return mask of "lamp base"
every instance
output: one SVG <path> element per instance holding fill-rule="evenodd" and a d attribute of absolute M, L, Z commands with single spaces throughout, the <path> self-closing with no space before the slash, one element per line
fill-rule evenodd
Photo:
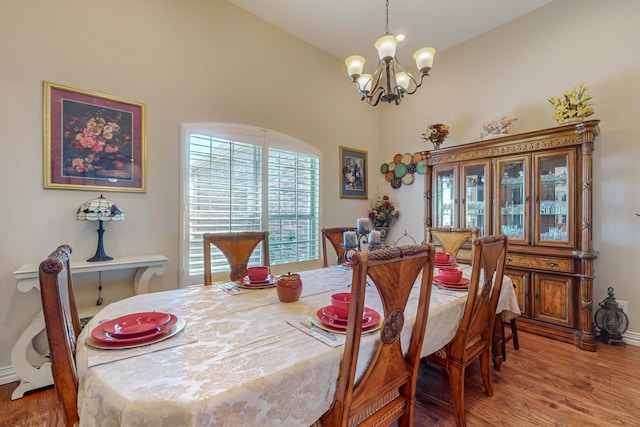
<path fill-rule="evenodd" d="M 100 255 L 96 254 L 95 256 L 91 258 L 86 260 L 88 262 L 99 262 L 104 261 L 113 260 L 113 257 L 110 257 L 106 255 Z"/>
<path fill-rule="evenodd" d="M 97 231 L 98 235 L 98 244 L 97 249 L 95 255 L 91 258 L 86 260 L 89 262 L 99 262 L 104 261 L 113 260 L 113 258 L 107 255 L 104 250 L 103 243 L 103 235 L 104 231 L 103 226 L 103 221 L 99 221 L 99 227 Z"/>

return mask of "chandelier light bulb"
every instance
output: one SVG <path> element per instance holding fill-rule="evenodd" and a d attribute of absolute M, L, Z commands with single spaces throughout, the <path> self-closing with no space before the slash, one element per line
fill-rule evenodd
<path fill-rule="evenodd" d="M 408 90 L 410 83 L 410 76 L 408 73 L 404 72 L 399 72 L 395 74 L 396 81 L 398 86 L 402 87 L 403 90 Z"/>
<path fill-rule="evenodd" d="M 353 79 L 351 80 L 357 80 L 359 76 L 363 74 L 364 65 L 366 61 L 365 58 L 359 55 L 352 55 L 345 59 L 345 63 L 347 67 L 348 71 L 348 75 Z"/>
<path fill-rule="evenodd" d="M 366 93 L 370 92 L 372 84 L 372 75 L 370 74 L 362 74 L 357 80 L 359 86 L 362 91 Z"/>
<path fill-rule="evenodd" d="M 433 64 L 433 60 L 436 52 L 435 48 L 427 47 L 417 50 L 413 55 L 414 60 L 416 61 L 416 65 L 418 69 L 422 73 L 427 73 L 431 68 Z"/>
<path fill-rule="evenodd" d="M 379 59 L 385 62 L 388 62 L 394 58 L 396 52 L 396 48 L 398 41 L 395 35 L 389 34 L 385 34 L 376 41 L 375 47 L 378 52 Z"/>

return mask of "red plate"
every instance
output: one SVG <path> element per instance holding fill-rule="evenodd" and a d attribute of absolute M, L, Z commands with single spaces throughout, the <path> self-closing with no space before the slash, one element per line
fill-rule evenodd
<path fill-rule="evenodd" d="M 346 267 L 351 268 L 353 267 L 353 263 L 351 262 L 343 262 L 342 265 Z"/>
<path fill-rule="evenodd" d="M 433 281 L 437 284 L 443 284 L 451 286 L 456 286 L 460 287 L 464 286 L 468 287 L 469 283 L 470 283 L 470 279 L 464 277 L 463 276 L 459 282 L 454 282 L 446 281 L 440 278 L 440 276 L 434 276 Z"/>
<path fill-rule="evenodd" d="M 312 322 L 318 327 L 334 333 L 339 334 L 346 335 L 347 332 L 346 327 L 340 327 L 340 325 L 330 325 L 323 322 L 317 315 L 312 318 Z M 381 329 L 383 322 L 379 320 L 378 322 L 366 328 L 363 328 L 362 331 L 363 334 L 371 333 L 377 331 Z"/>
<path fill-rule="evenodd" d="M 333 328 L 344 330 L 347 330 L 347 324 L 345 320 L 343 320 L 333 313 L 332 306 L 326 306 L 318 310 L 316 314 L 318 319 L 324 324 Z M 368 307 L 364 307 L 363 314 L 363 322 L 362 327 L 365 329 L 374 326 L 379 322 L 381 317 L 378 312 Z"/>
<path fill-rule="evenodd" d="M 348 319 L 341 317 L 334 312 L 333 306 L 330 305 L 325 307 L 321 308 L 321 314 L 329 320 L 335 323 L 341 323 L 346 325 Z M 365 319 L 372 315 L 372 309 L 365 307 L 363 310 L 363 319 Z M 317 317 L 321 317 L 320 315 Z"/>
<path fill-rule="evenodd" d="M 450 267 L 455 266 L 458 264 L 456 259 L 454 257 L 451 261 L 444 263 L 438 263 L 434 262 L 434 265 L 437 267 Z"/>
<path fill-rule="evenodd" d="M 185 321 L 183 318 L 171 315 L 172 319 L 162 331 L 162 333 L 153 336 L 144 341 L 131 343 L 123 342 L 120 340 L 105 342 L 96 340 L 92 335 L 88 336 L 85 341 L 87 345 L 98 349 L 115 350 L 126 349 L 149 345 L 163 341 L 174 336 L 183 330 L 186 325 Z M 172 326 L 168 327 L 170 323 Z"/>
<path fill-rule="evenodd" d="M 170 320 L 170 314 L 159 312 L 143 312 L 141 313 L 136 313 L 120 317 L 106 322 L 102 324 L 103 330 L 108 333 L 113 337 L 120 338 L 132 338 L 150 334 L 163 328 Z"/>
<path fill-rule="evenodd" d="M 151 341 L 169 331 L 177 322 L 177 317 L 170 314 L 170 320 L 166 323 L 164 327 L 149 334 L 135 337 L 121 338 L 114 337 L 104 330 L 103 324 L 98 325 L 92 330 L 91 335 L 93 338 L 101 343 L 127 344 L 140 343 L 148 341 Z"/>
<path fill-rule="evenodd" d="M 270 274 L 267 279 L 268 280 L 258 281 L 251 281 L 249 277 L 247 276 L 246 276 L 240 281 L 242 285 L 249 287 L 252 286 L 262 286 L 275 284 L 276 280 L 277 282 L 277 277 L 271 274 Z"/>
<path fill-rule="evenodd" d="M 465 291 L 465 292 L 469 290 L 469 287 L 467 286 L 451 285 L 439 282 L 436 282 L 435 285 L 436 286 L 443 289 L 447 290 L 458 291 Z"/>

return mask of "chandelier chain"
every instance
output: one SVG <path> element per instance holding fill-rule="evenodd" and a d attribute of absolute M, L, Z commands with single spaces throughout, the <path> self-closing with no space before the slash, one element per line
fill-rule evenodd
<path fill-rule="evenodd" d="M 388 34 L 389 32 L 389 0 L 386 0 L 385 13 L 385 34 Z"/>

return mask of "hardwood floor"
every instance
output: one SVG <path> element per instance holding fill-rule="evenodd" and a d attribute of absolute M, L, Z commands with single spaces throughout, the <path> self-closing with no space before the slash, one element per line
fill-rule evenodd
<path fill-rule="evenodd" d="M 57 399 L 53 387 L 50 387 L 27 393 L 23 398 L 12 401 L 10 396 L 19 382 L 15 382 L 0 386 L 0 427 L 64 427 L 64 423 L 61 410 L 57 404 Z"/>
<path fill-rule="evenodd" d="M 507 359 L 500 372 L 493 372 L 494 397 L 488 397 L 484 392 L 477 363 L 471 365 L 467 371 L 465 397 L 467 426 L 635 426 L 640 425 L 640 347 L 628 346 L 616 347 L 599 344 L 597 352 L 586 352 L 571 345 L 529 334 L 520 331 L 520 350 L 516 351 L 508 344 Z M 22 399 L 11 401 L 10 396 L 17 383 L 0 386 L 0 426 L 63 426 L 53 388 L 30 393 Z M 420 374 L 416 407 L 416 426 L 455 426 L 450 397 L 448 379 L 445 373 L 435 366 L 423 365 Z"/>

